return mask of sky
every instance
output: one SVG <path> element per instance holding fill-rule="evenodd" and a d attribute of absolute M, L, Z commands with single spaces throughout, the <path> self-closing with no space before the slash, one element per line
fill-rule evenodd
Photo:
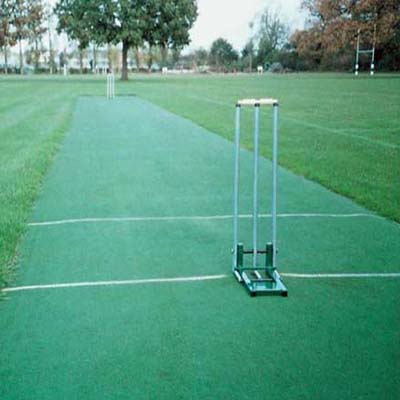
<path fill-rule="evenodd" d="M 289 23 L 290 28 L 293 32 L 297 28 L 303 28 L 304 22 L 304 14 L 300 10 L 300 6 L 301 0 L 198 0 L 198 9 L 199 15 L 191 31 L 191 43 L 189 49 L 195 49 L 202 47 L 209 49 L 213 41 L 218 38 L 222 37 L 230 42 L 237 50 L 241 50 L 251 36 L 252 32 L 248 24 L 266 8 L 273 10 L 277 10 L 282 19 Z"/>

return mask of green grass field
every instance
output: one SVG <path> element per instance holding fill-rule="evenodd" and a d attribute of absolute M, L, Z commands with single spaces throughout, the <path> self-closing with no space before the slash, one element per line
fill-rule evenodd
<path fill-rule="evenodd" d="M 286 399 L 397 399 L 400 390 L 399 315 L 400 225 L 375 214 L 399 221 L 399 141 L 397 125 L 400 81 L 396 75 L 356 79 L 345 75 L 267 75 L 261 78 L 241 76 L 157 77 L 139 76 L 127 84 L 117 83 L 117 99 L 105 100 L 105 80 L 70 78 L 1 79 L 0 119 L 1 159 L 0 184 L 0 264 L 4 298 L 0 302 L 0 399 L 104 398 L 167 399 L 264 399 L 271 396 Z M 289 291 L 289 298 L 250 298 L 230 273 L 231 215 L 234 103 L 239 97 L 273 96 L 280 99 L 280 153 L 278 227 L 279 267 Z M 244 149 L 241 155 L 243 183 L 251 180 L 251 154 Z M 248 214 L 252 206 L 248 187 L 242 187 L 241 213 Z M 250 220 L 241 218 L 242 241 L 250 242 Z M 261 182 L 268 182 L 270 163 L 264 158 L 260 164 Z M 264 186 L 261 212 L 268 213 L 268 186 Z M 263 128 L 270 128 L 270 112 L 263 111 Z M 251 130 L 244 129 L 244 146 L 249 149 Z M 262 140 L 264 155 L 268 157 L 269 137 Z M 243 125 L 249 127 L 252 115 L 246 110 Z M 269 237 L 267 217 L 260 238 Z M 319 278 L 317 274 L 335 274 L 336 278 Z M 354 274 L 354 278 L 338 278 L 337 274 Z M 377 273 L 367 278 L 362 273 Z"/>

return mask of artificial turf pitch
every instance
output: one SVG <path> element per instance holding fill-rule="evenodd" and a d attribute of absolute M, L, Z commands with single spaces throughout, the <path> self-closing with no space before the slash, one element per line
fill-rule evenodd
<path fill-rule="evenodd" d="M 251 298 L 230 274 L 231 260 L 233 144 L 220 137 L 138 98 L 127 97 L 109 101 L 98 98 L 79 98 L 70 130 L 47 178 L 31 219 L 33 223 L 59 221 L 64 223 L 48 225 L 31 225 L 22 245 L 21 265 L 14 286 L 216 275 L 227 275 L 222 279 L 207 281 L 155 283 L 133 285 L 62 288 L 3 293 L 4 299 L 0 303 L 0 346 L 2 353 L 0 364 L 0 398 L 9 399 L 153 399 L 312 399 L 397 399 L 400 392 L 400 306 L 398 278 L 315 279 L 285 278 L 290 293 L 288 298 Z M 279 247 L 279 270 L 283 273 L 335 273 L 400 272 L 400 227 L 311 182 L 281 169 L 279 173 Z M 242 192 L 241 213 L 251 212 L 251 153 L 242 151 Z M 261 160 L 261 172 L 263 212 L 268 214 L 269 162 Z M 241 223 L 243 241 L 250 243 L 250 219 L 244 218 Z M 269 219 L 265 218 L 261 233 L 268 240 Z M 209 217 L 228 216 L 223 218 L 180 218 Z"/>

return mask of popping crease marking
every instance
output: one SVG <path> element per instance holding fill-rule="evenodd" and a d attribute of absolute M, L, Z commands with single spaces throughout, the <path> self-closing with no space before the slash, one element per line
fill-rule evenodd
<path fill-rule="evenodd" d="M 88 287 L 111 286 L 134 285 L 154 284 L 163 283 L 170 283 L 193 282 L 217 280 L 227 278 L 227 275 L 209 275 L 207 276 L 181 277 L 169 278 L 138 279 L 132 280 L 101 281 L 87 282 L 82 282 L 62 283 L 56 284 L 32 285 L 6 288 L 1 291 L 6 292 L 28 291 L 39 290 L 58 289 L 67 288 Z"/>
<path fill-rule="evenodd" d="M 40 285 L 34 285 L 15 287 L 6 288 L 1 291 L 5 293 L 10 292 L 33 291 L 56 289 L 87 287 L 123 286 L 134 285 L 156 284 L 167 283 L 177 283 L 194 282 L 219 280 L 228 278 L 230 276 L 221 274 L 223 275 L 214 275 L 187 277 L 165 278 L 142 279 L 130 280 L 106 281 L 82 282 L 52 284 Z M 390 273 L 331 273 L 321 274 L 317 273 L 313 274 L 289 273 L 281 273 L 280 275 L 285 278 L 312 279 L 331 279 L 350 278 L 355 279 L 378 278 L 400 278 L 400 272 Z"/>
<path fill-rule="evenodd" d="M 400 278 L 400 273 L 395 272 L 393 273 L 312 273 L 308 274 L 294 273 L 281 273 L 280 275 L 284 277 L 290 278 L 309 279 L 331 279 L 350 278 L 354 278 L 358 279 L 365 278 Z"/>
<path fill-rule="evenodd" d="M 28 226 L 46 226 L 70 224 L 89 223 L 120 222 L 132 222 L 155 221 L 187 221 L 228 220 L 233 218 L 233 215 L 214 215 L 210 216 L 163 216 L 155 217 L 157 216 L 143 217 L 121 217 L 87 218 L 68 219 L 48 221 L 41 221 L 28 223 Z M 361 213 L 343 214 L 313 213 L 286 213 L 277 215 L 278 218 L 375 218 L 382 219 L 384 218 L 374 214 Z M 241 214 L 238 218 L 245 219 L 252 218 L 252 214 Z M 259 217 L 264 218 L 270 218 L 272 214 L 259 214 Z"/>

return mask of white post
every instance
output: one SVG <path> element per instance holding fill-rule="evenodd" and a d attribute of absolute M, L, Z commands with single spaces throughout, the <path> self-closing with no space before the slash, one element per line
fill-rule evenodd
<path fill-rule="evenodd" d="M 360 35 L 360 29 L 358 29 L 357 44 L 356 57 L 355 74 L 357 76 L 358 76 L 359 70 L 359 53 Z"/>
<path fill-rule="evenodd" d="M 373 76 L 374 74 L 375 53 L 376 35 L 376 24 L 374 24 L 374 29 L 373 42 L 372 57 L 371 62 L 371 66 L 370 75 Z"/>

